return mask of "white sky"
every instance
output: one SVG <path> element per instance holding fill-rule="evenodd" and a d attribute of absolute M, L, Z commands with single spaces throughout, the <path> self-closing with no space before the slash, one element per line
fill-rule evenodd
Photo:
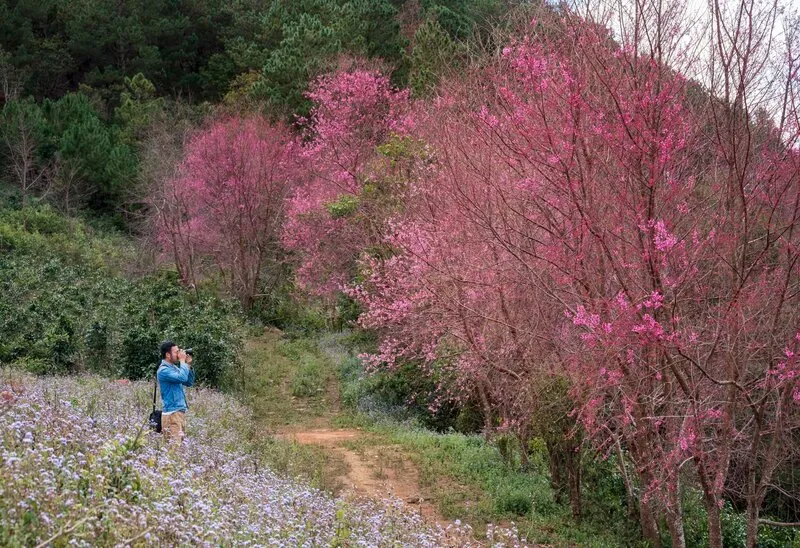
<path fill-rule="evenodd" d="M 760 72 L 759 78 L 748 83 L 747 102 L 751 112 L 758 108 L 766 109 L 777 122 L 780 115 L 788 65 L 786 51 L 786 28 L 794 29 L 797 42 L 794 58 L 800 53 L 800 0 L 764 0 L 742 0 L 748 4 L 754 3 L 756 11 L 772 15 L 774 19 L 763 18 L 765 43 L 751 59 L 751 67 L 753 62 L 764 64 L 764 70 Z M 671 66 L 686 75 L 710 87 L 712 80 L 712 54 L 711 2 L 715 0 L 638 0 L 639 5 L 660 7 L 663 13 L 671 13 L 672 19 L 681 30 L 680 36 L 673 40 L 673 54 L 664 60 Z M 631 42 L 631 38 L 622 36 L 622 30 L 631 28 L 631 15 L 637 0 L 570 0 L 572 5 L 579 13 L 604 23 L 612 29 L 616 39 L 622 43 Z M 721 9 L 729 18 L 738 11 L 740 0 L 719 0 Z"/>

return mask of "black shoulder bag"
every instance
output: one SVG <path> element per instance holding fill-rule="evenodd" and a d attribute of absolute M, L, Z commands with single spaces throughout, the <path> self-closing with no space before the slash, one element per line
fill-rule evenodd
<path fill-rule="evenodd" d="M 156 400 L 158 383 L 157 374 L 154 381 L 153 404 L 152 411 L 150 415 L 148 420 L 150 428 L 154 431 L 158 433 L 162 432 L 162 410 L 156 410 Z"/>

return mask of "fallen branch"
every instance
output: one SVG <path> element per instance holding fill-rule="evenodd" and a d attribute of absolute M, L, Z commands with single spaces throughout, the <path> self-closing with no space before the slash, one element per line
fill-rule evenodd
<path fill-rule="evenodd" d="M 770 520 L 759 518 L 759 524 L 768 525 L 776 527 L 800 527 L 800 522 L 778 522 Z"/>
<path fill-rule="evenodd" d="M 150 532 L 151 532 L 152 528 L 152 527 L 146 529 L 137 535 L 129 539 L 122 541 L 122 545 L 127 545 L 132 543 L 137 540 L 143 537 Z"/>
<path fill-rule="evenodd" d="M 96 516 L 88 516 L 79 520 L 67 529 L 61 529 L 54 535 L 48 539 L 41 543 L 36 546 L 36 548 L 43 548 L 48 545 L 61 536 L 71 532 L 81 525 L 89 520 L 94 518 Z"/>

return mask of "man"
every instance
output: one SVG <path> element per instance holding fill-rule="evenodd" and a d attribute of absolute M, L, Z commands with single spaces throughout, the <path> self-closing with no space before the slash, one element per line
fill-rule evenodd
<path fill-rule="evenodd" d="M 159 347 L 162 360 L 157 373 L 157 377 L 162 398 L 163 409 L 162 414 L 162 431 L 168 441 L 181 442 L 185 436 L 186 419 L 185 414 L 188 408 L 183 387 L 184 386 L 192 387 L 194 380 L 194 372 L 191 366 L 191 358 L 172 341 L 166 341 Z"/>

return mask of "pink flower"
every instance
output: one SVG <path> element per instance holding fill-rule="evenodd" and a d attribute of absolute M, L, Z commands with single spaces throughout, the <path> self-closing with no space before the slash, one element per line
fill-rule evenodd
<path fill-rule="evenodd" d="M 676 245 L 678 241 L 676 236 L 668 231 L 663 221 L 659 220 L 654 224 L 654 242 L 657 249 L 662 252 L 666 252 L 672 249 Z"/>

